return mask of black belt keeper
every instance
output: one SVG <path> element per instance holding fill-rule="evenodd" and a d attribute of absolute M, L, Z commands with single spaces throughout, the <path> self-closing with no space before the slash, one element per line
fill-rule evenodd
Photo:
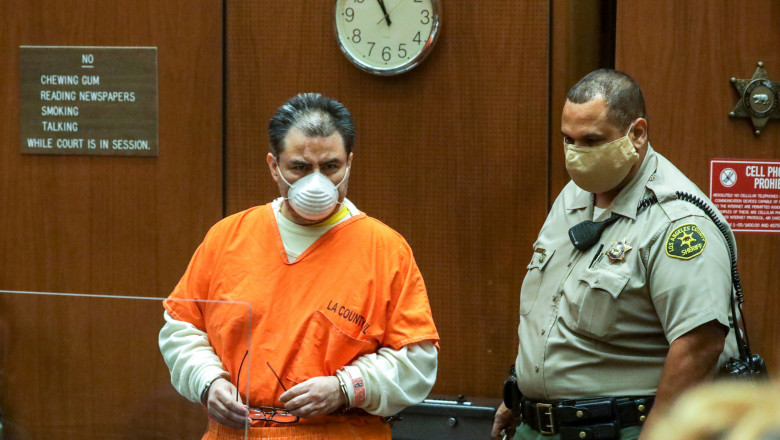
<path fill-rule="evenodd" d="M 524 398 L 521 405 L 522 421 L 535 430 L 546 435 L 551 435 L 560 433 L 563 440 L 574 439 L 587 439 L 604 440 L 619 439 L 619 432 L 621 428 L 640 425 L 645 421 L 654 401 L 654 396 L 634 396 L 630 397 L 601 397 L 582 399 L 545 402 L 534 401 Z"/>

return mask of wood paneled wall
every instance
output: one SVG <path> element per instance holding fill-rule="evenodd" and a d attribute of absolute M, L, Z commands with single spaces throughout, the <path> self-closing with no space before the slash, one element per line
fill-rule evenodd
<path fill-rule="evenodd" d="M 340 52 L 335 40 L 332 21 L 334 1 L 291 0 L 283 2 L 227 2 L 227 213 L 266 203 L 279 195 L 266 169 L 267 122 L 278 106 L 299 92 L 317 91 L 340 100 L 353 112 L 358 132 L 349 196 L 359 208 L 397 230 L 410 242 L 427 285 L 435 319 L 442 337 L 438 380 L 433 392 L 498 397 L 508 368 L 516 356 L 518 295 L 533 241 L 546 215 L 547 196 L 549 5 L 547 1 L 511 2 L 497 0 L 443 2 L 442 35 L 432 53 L 421 66 L 399 77 L 385 78 L 369 75 L 353 67 Z"/>
<path fill-rule="evenodd" d="M 0 112 L 0 204 L 5 208 L 0 220 L 0 289 L 164 297 L 171 291 L 208 227 L 222 216 L 222 2 L 185 0 L 114 2 L 91 0 L 2 0 L 0 8 Z M 162 323 L 162 305 L 156 301 L 94 300 L 21 296 L 0 294 L 1 402 L 6 438 L 115 438 L 121 432 L 124 438 L 182 438 L 202 431 L 206 423 L 197 405 L 189 406 L 171 388 L 169 375 L 157 348 L 156 335 Z M 19 45 L 88 46 L 154 46 L 158 48 L 159 158 L 20 155 L 19 150 L 19 73 L 18 50 Z M 156 408 L 164 408 L 154 417 L 134 419 L 139 408 Z"/>
<path fill-rule="evenodd" d="M 548 202 L 550 207 L 570 178 L 565 167 L 563 140 L 560 130 L 562 109 L 569 89 L 580 79 L 588 73 L 599 68 L 614 68 L 614 0 L 553 0 L 551 10 L 552 18 L 551 46 L 550 125 L 549 198 Z"/>
<path fill-rule="evenodd" d="M 780 159 L 780 123 L 771 120 L 759 136 L 754 135 L 749 120 L 728 118 L 738 98 L 729 81 L 731 77 L 751 79 L 758 61 L 763 61 L 773 81 L 780 81 L 780 53 L 777 47 L 780 40 L 780 3 L 772 0 L 728 1 L 691 0 L 683 2 L 676 1 L 638 0 L 629 2 L 618 2 L 616 66 L 634 77 L 643 89 L 648 110 L 650 139 L 654 148 L 673 162 L 707 194 L 709 186 L 709 164 L 711 158 Z M 780 261 L 780 234 L 737 234 L 739 268 L 745 295 L 745 309 L 753 349 L 764 357 L 772 370 L 780 372 L 780 289 L 775 278 Z"/>

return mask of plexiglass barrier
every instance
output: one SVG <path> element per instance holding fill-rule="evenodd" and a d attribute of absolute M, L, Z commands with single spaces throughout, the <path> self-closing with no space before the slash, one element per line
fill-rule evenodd
<path fill-rule="evenodd" d="M 159 333 L 164 324 L 163 298 L 146 298 L 103 295 L 12 291 L 0 290 L 0 420 L 2 424 L 0 440 L 118 439 L 127 440 L 170 439 L 200 439 L 206 430 L 208 422 L 206 410 L 201 404 L 189 401 L 175 390 L 158 344 Z M 176 301 L 169 304 L 176 308 L 208 315 L 233 332 L 247 332 L 243 343 L 228 349 L 243 353 L 249 350 L 251 310 L 246 302 Z M 251 380 L 251 365 L 246 364 L 241 371 L 242 388 Z"/>

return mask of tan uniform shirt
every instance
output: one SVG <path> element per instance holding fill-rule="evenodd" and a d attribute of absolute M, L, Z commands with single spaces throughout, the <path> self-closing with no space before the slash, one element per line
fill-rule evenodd
<path fill-rule="evenodd" d="M 593 196 L 570 182 L 556 200 L 539 234 L 522 288 L 520 300 L 519 347 L 516 365 L 520 390 L 529 398 L 548 400 L 603 396 L 651 395 L 655 394 L 670 343 L 693 328 L 714 320 L 728 326 L 731 289 L 730 261 L 726 242 L 720 231 L 699 207 L 676 198 L 675 191 L 682 191 L 696 196 L 718 212 L 710 200 L 669 161 L 648 146 L 648 152 L 637 175 L 618 195 L 598 220 L 607 219 L 613 212 L 621 216 L 618 221 L 605 229 L 598 243 L 584 253 L 574 248 L 568 236 L 568 228 L 593 217 Z M 654 194 L 659 201 L 637 215 L 639 201 Z M 620 258 L 619 241 L 627 245 L 621 259 L 610 258 L 607 253 Z"/>

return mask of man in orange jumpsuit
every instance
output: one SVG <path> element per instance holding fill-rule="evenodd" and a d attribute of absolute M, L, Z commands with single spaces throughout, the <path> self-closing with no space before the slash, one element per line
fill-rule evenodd
<path fill-rule="evenodd" d="M 439 337 L 433 321 L 424 284 L 408 243 L 395 231 L 360 211 L 346 197 L 355 133 L 351 115 L 341 103 L 318 94 L 299 94 L 280 107 L 271 120 L 269 130 L 271 151 L 267 156 L 268 168 L 282 195 L 271 203 L 231 215 L 211 228 L 170 297 L 164 302 L 166 322 L 159 336 L 160 349 L 171 372 L 173 386 L 188 399 L 201 402 L 208 408 L 209 429 L 203 439 L 261 438 L 318 439 L 390 439 L 390 428 L 380 420 L 424 399 L 435 382 Z"/>

